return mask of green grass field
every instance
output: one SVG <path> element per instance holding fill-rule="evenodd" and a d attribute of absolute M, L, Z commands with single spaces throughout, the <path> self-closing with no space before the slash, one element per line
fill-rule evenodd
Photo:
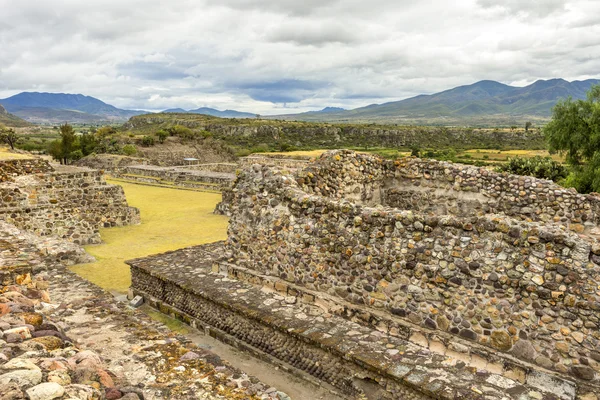
<path fill-rule="evenodd" d="M 225 239 L 228 219 L 223 216 L 213 214 L 214 207 L 222 199 L 220 194 L 180 190 L 118 182 L 110 182 L 121 185 L 124 189 L 129 205 L 140 208 L 142 221 L 141 225 L 101 229 L 103 244 L 86 246 L 86 251 L 98 260 L 94 263 L 74 266 L 70 269 L 88 280 L 110 291 L 124 293 L 130 285 L 131 279 L 129 268 L 123 261 L 131 259 Z"/>

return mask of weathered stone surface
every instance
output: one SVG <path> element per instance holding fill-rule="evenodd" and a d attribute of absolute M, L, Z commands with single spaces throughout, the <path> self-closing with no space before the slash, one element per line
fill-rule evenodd
<path fill-rule="evenodd" d="M 503 331 L 493 331 L 491 337 L 491 342 L 492 346 L 502 351 L 509 351 L 512 346 L 512 341 L 510 336 L 507 332 Z"/>
<path fill-rule="evenodd" d="M 0 384 L 8 384 L 12 382 L 17 383 L 20 387 L 25 388 L 33 386 L 39 384 L 42 380 L 42 372 L 38 369 L 39 370 L 31 369 L 25 370 L 16 370 L 5 373 L 0 376 Z"/>
<path fill-rule="evenodd" d="M 98 227 L 120 226 L 139 223 L 139 211 L 127 205 L 122 187 L 107 184 L 101 172 L 73 167 L 50 167 L 45 160 L 31 161 L 37 165 L 33 168 L 16 171 L 10 181 L 1 180 L 2 172 L 7 166 L 6 162 L 0 160 L 0 221 L 5 221 L 19 228 L 41 236 L 54 236 L 64 239 L 69 239 L 78 244 L 99 243 Z M 33 170 L 44 173 L 32 174 Z"/>
<path fill-rule="evenodd" d="M 27 390 L 26 392 L 30 400 L 50 400 L 62 397 L 65 393 L 65 389 L 60 384 L 52 382 L 46 382 L 35 386 Z"/>
<path fill-rule="evenodd" d="M 392 161 L 346 151 L 332 151 L 293 173 L 271 167 L 255 165 L 239 173 L 229 200 L 232 215 L 226 244 L 228 261 L 258 273 L 273 276 L 306 288 L 326 292 L 346 301 L 384 312 L 421 327 L 449 333 L 502 352 L 509 352 L 517 339 L 528 340 L 539 355 L 520 346 L 512 353 L 564 373 L 578 357 L 575 353 L 589 354 L 584 343 L 597 340 L 590 329 L 599 322 L 588 312 L 592 308 L 600 309 L 599 270 L 593 258 L 597 240 L 587 232 L 600 221 L 600 196 L 578 194 L 548 181 L 497 173 L 484 169 L 430 160 L 408 159 Z M 557 349 L 554 334 L 568 328 L 570 349 L 555 360 L 548 361 Z M 586 228 L 578 235 L 568 230 L 578 224 Z M 558 313 L 568 313 L 567 322 L 557 320 Z M 401 287 L 399 291 L 386 290 L 390 285 Z M 383 279 L 388 287 L 378 285 Z"/>

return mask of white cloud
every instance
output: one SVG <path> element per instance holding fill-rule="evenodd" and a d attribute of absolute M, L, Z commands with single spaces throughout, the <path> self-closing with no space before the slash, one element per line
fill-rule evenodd
<path fill-rule="evenodd" d="M 331 106 L 350 108 L 439 91 L 486 78 L 508 83 L 527 83 L 544 78 L 587 79 L 600 71 L 600 23 L 589 16 L 600 14 L 600 3 L 590 0 L 545 0 L 519 1 L 463 0 L 459 1 L 357 0 L 223 0 L 219 2 L 187 0 L 89 0 L 84 2 L 77 0 L 0 0 L 0 99 L 25 90 L 84 93 L 124 108 L 158 109 L 175 107 L 194 108 L 201 106 L 235 109 L 263 114 L 306 110 Z"/>

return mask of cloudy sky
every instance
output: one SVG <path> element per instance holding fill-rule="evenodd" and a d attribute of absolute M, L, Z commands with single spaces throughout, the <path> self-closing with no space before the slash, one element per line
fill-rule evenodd
<path fill-rule="evenodd" d="M 600 1 L 526 0 L 262 0 L 0 0 L 0 99 L 24 91 L 68 92 L 90 95 L 122 108 L 157 110 L 174 107 L 193 108 L 204 106 L 269 114 L 306 111 L 331 106 L 350 108 L 402 99 L 423 93 L 431 93 L 484 79 L 522 86 L 537 80 L 559 77 L 569 80 L 600 78 Z"/>

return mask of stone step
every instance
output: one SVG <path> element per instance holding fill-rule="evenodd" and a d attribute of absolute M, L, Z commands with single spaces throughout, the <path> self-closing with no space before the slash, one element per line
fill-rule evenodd
<path fill-rule="evenodd" d="M 187 190 L 207 192 L 216 193 L 220 193 L 222 189 L 222 185 L 210 183 L 190 182 L 173 182 L 165 181 L 160 178 L 145 176 L 133 176 L 125 174 L 127 175 L 121 175 L 109 178 L 114 181 L 158 187 L 167 188 L 175 188 L 179 190 Z"/>
<path fill-rule="evenodd" d="M 286 284 L 285 295 L 275 292 L 277 286 L 282 289 L 283 282 L 277 280 L 265 285 L 265 278 L 250 274 L 214 263 L 223 252 L 219 244 L 185 249 L 148 258 L 129 261 L 132 271 L 132 288 L 135 293 L 143 296 L 151 305 L 196 327 L 207 327 L 216 336 L 255 349 L 312 375 L 352 397 L 407 399 L 481 399 L 575 399 L 577 386 L 550 373 L 536 369 L 527 370 L 509 363 L 506 367 L 469 354 L 468 348 L 460 343 L 446 346 L 441 338 L 436 342 L 414 332 L 393 332 L 353 321 L 333 313 L 309 293 L 290 291 L 290 286 Z"/>

